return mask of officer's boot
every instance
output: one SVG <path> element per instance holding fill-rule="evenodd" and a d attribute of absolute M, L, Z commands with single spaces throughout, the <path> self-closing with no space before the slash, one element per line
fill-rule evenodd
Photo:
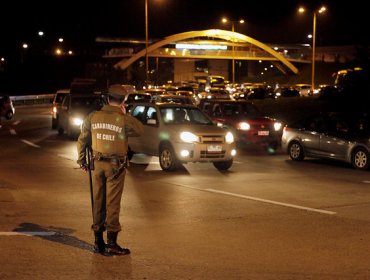
<path fill-rule="evenodd" d="M 94 252 L 95 253 L 99 253 L 104 254 L 105 252 L 106 245 L 103 238 L 103 232 L 95 232 L 94 235 L 95 235 Z"/>
<path fill-rule="evenodd" d="M 130 250 L 126 248 L 121 248 L 117 243 L 117 238 L 118 232 L 107 232 L 107 246 L 106 244 L 107 253 L 114 255 L 125 255 L 130 254 Z"/>

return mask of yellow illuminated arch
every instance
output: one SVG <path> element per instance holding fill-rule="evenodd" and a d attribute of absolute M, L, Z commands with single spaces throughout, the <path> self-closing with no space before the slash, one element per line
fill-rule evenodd
<path fill-rule="evenodd" d="M 298 69 L 283 56 L 265 44 L 248 36 L 244 35 L 240 33 L 230 31 L 215 29 L 211 29 L 209 30 L 184 32 L 169 36 L 160 41 L 153 44 L 148 47 L 148 54 L 155 50 L 161 47 L 170 43 L 185 40 L 190 38 L 203 37 L 207 37 L 221 39 L 228 41 L 233 41 L 237 40 L 239 42 L 250 43 L 260 48 L 271 55 L 281 62 L 290 69 L 293 73 L 298 74 Z M 123 60 L 119 62 L 115 65 L 115 68 L 125 69 L 140 58 L 145 56 L 146 50 L 145 48 L 137 53 L 127 60 Z"/>

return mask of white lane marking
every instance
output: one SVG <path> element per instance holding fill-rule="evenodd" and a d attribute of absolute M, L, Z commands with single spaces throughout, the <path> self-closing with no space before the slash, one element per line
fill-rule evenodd
<path fill-rule="evenodd" d="M 16 129 L 10 129 L 10 134 L 12 135 L 16 135 L 17 134 L 15 130 Z"/>
<path fill-rule="evenodd" d="M 363 183 L 365 183 L 370 184 L 370 181 L 365 181 L 367 180 L 363 181 Z"/>
<path fill-rule="evenodd" d="M 308 211 L 321 213 L 324 214 L 333 215 L 337 213 L 335 212 L 307 207 L 292 204 L 275 201 L 248 196 L 241 195 L 228 192 L 221 191 L 213 189 L 206 189 L 206 191 L 232 196 L 261 202 L 278 205 L 288 207 L 295 208 Z"/>
<path fill-rule="evenodd" d="M 0 236 L 49 236 L 56 235 L 59 233 L 51 231 L 50 232 L 36 231 L 34 232 L 0 232 Z"/>
<path fill-rule="evenodd" d="M 18 120 L 14 122 L 13 125 L 18 125 L 21 121 Z"/>
<path fill-rule="evenodd" d="M 40 146 L 33 143 L 27 140 L 23 139 L 21 139 L 21 141 L 31 146 L 38 148 L 40 148 Z"/>

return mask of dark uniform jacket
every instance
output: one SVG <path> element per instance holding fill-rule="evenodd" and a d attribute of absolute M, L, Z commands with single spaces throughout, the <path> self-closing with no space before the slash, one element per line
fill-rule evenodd
<path fill-rule="evenodd" d="M 144 133 L 144 129 L 143 124 L 135 118 L 128 114 L 123 114 L 120 108 L 116 106 L 106 105 L 99 111 L 95 111 L 89 114 L 84 121 L 80 135 L 77 142 L 78 156 L 77 162 L 79 165 L 86 163 L 86 146 L 92 146 L 93 154 L 105 157 L 122 157 L 126 156 L 128 149 L 128 137 L 133 136 L 138 136 Z"/>

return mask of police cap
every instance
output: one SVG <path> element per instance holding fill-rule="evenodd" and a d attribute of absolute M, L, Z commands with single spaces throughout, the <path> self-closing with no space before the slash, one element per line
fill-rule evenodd
<path fill-rule="evenodd" d="M 113 84 L 115 85 L 111 85 L 108 89 L 108 93 L 107 94 L 112 97 L 118 99 L 124 99 L 125 96 L 129 94 L 129 92 L 123 85 L 119 84 Z"/>

